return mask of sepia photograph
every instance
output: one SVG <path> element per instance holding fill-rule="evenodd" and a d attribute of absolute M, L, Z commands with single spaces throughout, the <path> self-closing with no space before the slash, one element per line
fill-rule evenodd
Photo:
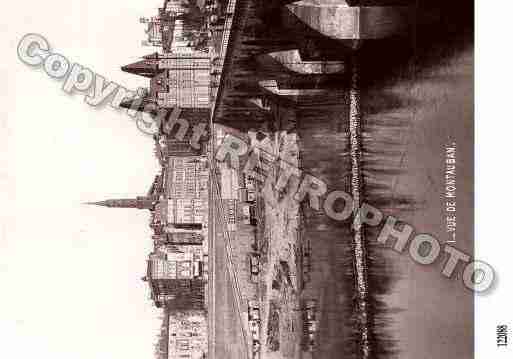
<path fill-rule="evenodd" d="M 0 358 L 104 359 L 434 359 L 513 358 L 508 336 L 513 324 L 508 299 L 513 292 L 507 276 L 511 271 L 507 228 L 510 200 L 509 137 L 508 119 L 512 54 L 507 41 L 510 7 L 476 11 L 474 1 L 408 0 L 52 0 L 8 3 L 0 37 L 4 46 L 1 132 L 2 230 L 0 245 L 0 282 L 3 288 L 0 310 Z M 493 36 L 476 36 L 476 18 L 492 13 L 485 26 Z M 475 73 L 482 52 L 490 60 Z"/>

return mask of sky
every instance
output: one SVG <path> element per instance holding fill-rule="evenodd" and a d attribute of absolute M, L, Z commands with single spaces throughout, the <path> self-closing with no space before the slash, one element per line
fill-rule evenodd
<path fill-rule="evenodd" d="M 7 16 L 2 17 L 0 28 L 3 60 L 0 64 L 2 111 L 0 118 L 0 182 L 1 190 L 0 282 L 2 286 L 0 304 L 0 358 L 107 359 L 151 359 L 159 325 L 157 309 L 152 308 L 147 287 L 140 279 L 145 273 L 145 258 L 151 247 L 148 213 L 144 211 L 86 206 L 83 202 L 145 194 L 158 170 L 151 139 L 139 132 L 131 118 L 109 107 L 93 108 L 84 102 L 82 94 L 67 95 L 61 88 L 63 82 L 52 79 L 41 69 L 30 68 L 18 59 L 16 49 L 19 41 L 26 33 L 39 33 L 47 39 L 53 50 L 128 88 L 150 85 L 146 79 L 121 72 L 120 67 L 154 50 L 140 46 L 145 36 L 139 17 L 154 15 L 161 1 L 48 0 L 8 2 Z"/>

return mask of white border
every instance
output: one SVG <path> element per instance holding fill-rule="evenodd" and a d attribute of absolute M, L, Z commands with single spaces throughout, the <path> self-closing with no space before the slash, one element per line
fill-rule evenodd
<path fill-rule="evenodd" d="M 513 82 L 513 53 L 510 36 L 513 32 L 513 5 L 509 2 L 478 1 L 476 5 L 476 118 L 476 163 L 475 172 L 476 194 L 476 237 L 476 257 L 489 263 L 495 268 L 497 276 L 497 284 L 494 290 L 487 295 L 476 295 L 475 331 L 476 359 L 489 359 L 513 358 L 513 318 L 511 308 L 513 296 L 513 285 L 509 276 L 513 271 L 513 260 L 509 256 L 513 249 L 509 227 L 513 222 L 510 208 L 513 203 L 513 189 L 509 188 L 513 181 L 513 171 L 511 166 L 513 122 L 511 116 L 512 94 L 509 87 Z M 500 324 L 507 324 L 509 328 L 509 343 L 507 347 L 496 347 L 496 326 Z"/>

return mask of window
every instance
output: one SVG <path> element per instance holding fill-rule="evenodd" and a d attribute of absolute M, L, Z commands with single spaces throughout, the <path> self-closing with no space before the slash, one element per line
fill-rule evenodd
<path fill-rule="evenodd" d="M 187 351 L 190 349 L 189 340 L 187 339 L 178 339 L 176 342 L 177 349 L 180 351 Z"/>

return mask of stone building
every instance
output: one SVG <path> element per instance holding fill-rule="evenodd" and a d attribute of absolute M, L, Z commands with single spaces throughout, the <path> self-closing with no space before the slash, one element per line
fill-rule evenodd
<path fill-rule="evenodd" d="M 146 101 L 154 103 L 163 108 L 173 108 L 177 106 L 181 108 L 208 109 L 210 105 L 210 54 L 201 51 L 191 50 L 189 52 L 173 53 L 156 53 L 144 56 L 142 60 L 122 67 L 123 71 L 150 78 L 150 90 Z M 130 107 L 132 102 L 123 104 L 126 107 Z"/>
<path fill-rule="evenodd" d="M 181 246 L 158 246 L 149 256 L 147 263 L 147 272 L 143 280 L 148 282 L 152 299 L 157 307 L 165 307 L 177 309 L 205 309 L 205 282 L 203 270 L 203 261 L 204 259 L 202 246 L 194 245 L 183 245 Z"/>
<path fill-rule="evenodd" d="M 204 242 L 204 237 L 202 234 L 191 231 L 183 231 L 181 232 L 176 232 L 157 234 L 153 235 L 152 237 L 155 243 L 159 244 L 178 245 L 202 245 Z"/>
<path fill-rule="evenodd" d="M 207 317 L 205 311 L 193 310 L 187 310 L 185 311 L 171 311 L 169 315 L 169 328 L 168 359 L 184 358 L 185 359 L 203 359 L 207 357 L 208 345 Z"/>
<path fill-rule="evenodd" d="M 196 156 L 178 157 L 172 156 L 168 158 L 167 175 L 167 194 L 168 198 L 189 198 L 191 199 L 208 198 L 208 184 L 209 172 L 207 160 L 205 157 Z"/>

